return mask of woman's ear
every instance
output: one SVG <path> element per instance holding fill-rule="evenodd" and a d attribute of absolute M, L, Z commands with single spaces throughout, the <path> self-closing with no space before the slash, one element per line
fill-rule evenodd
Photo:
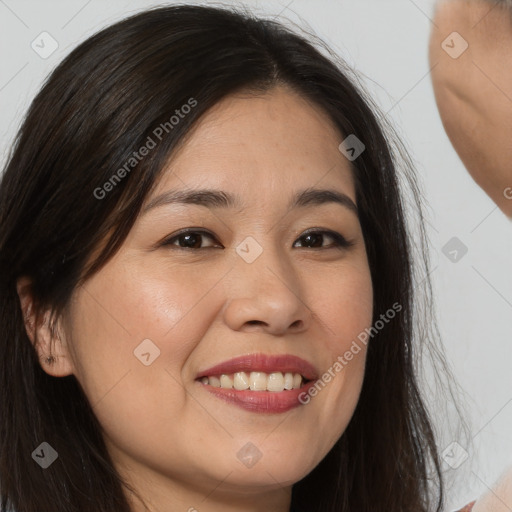
<path fill-rule="evenodd" d="M 60 317 L 54 330 L 50 323 L 50 311 L 38 312 L 34 306 L 34 300 L 32 292 L 32 282 L 28 277 L 22 276 L 17 281 L 17 291 L 20 301 L 26 331 L 30 340 L 37 352 L 41 366 L 46 373 L 52 376 L 59 377 L 67 376 L 73 373 L 74 367 Z"/>

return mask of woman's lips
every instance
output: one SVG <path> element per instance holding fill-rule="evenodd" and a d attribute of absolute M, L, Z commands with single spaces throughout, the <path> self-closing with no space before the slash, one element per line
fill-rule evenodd
<path fill-rule="evenodd" d="M 303 393 L 306 395 L 310 387 L 314 386 L 315 381 L 306 382 L 301 388 L 282 391 L 281 392 L 263 391 L 240 390 L 215 387 L 203 384 L 197 380 L 198 385 L 218 398 L 249 411 L 253 412 L 268 413 L 277 413 L 284 412 L 304 404 L 298 399 Z"/>
<path fill-rule="evenodd" d="M 298 399 L 302 394 L 307 392 L 315 383 L 318 373 L 314 366 L 304 359 L 290 354 L 274 355 L 268 355 L 259 353 L 241 356 L 220 363 L 199 372 L 196 377 L 197 384 L 218 398 L 252 412 L 262 412 L 273 413 L 284 412 L 304 404 Z M 268 374 L 280 372 L 284 373 L 300 374 L 307 381 L 300 388 L 288 389 L 281 391 L 253 390 L 229 388 L 214 386 L 200 382 L 205 377 L 212 377 L 236 374 L 242 372 L 249 374 L 253 372 L 261 372 Z"/>
<path fill-rule="evenodd" d="M 266 373 L 281 372 L 299 373 L 307 380 L 316 380 L 318 377 L 318 373 L 314 366 L 304 359 L 290 354 L 274 355 L 268 355 L 259 353 L 241 356 L 225 361 L 214 366 L 201 371 L 197 374 L 196 379 L 218 375 L 227 374 L 233 374 L 239 372 L 262 372 Z"/>

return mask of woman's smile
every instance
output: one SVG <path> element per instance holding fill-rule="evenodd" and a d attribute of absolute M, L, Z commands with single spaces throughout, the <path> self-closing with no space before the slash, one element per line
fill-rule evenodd
<path fill-rule="evenodd" d="M 302 404 L 299 400 L 300 393 L 305 392 L 313 385 L 318 373 L 312 364 L 305 360 L 289 354 L 275 355 L 268 355 L 261 353 L 237 357 L 219 364 L 200 372 L 196 380 L 209 392 L 214 396 L 229 403 L 253 412 L 260 412 L 275 413 L 287 411 Z"/>

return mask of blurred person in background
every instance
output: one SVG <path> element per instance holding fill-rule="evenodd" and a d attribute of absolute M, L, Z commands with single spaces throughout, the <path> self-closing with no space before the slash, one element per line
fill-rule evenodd
<path fill-rule="evenodd" d="M 458 155 L 475 181 L 512 221 L 512 0 L 441 0 L 436 4 L 431 34 L 429 53 L 432 81 L 436 100 L 445 130 Z"/>
<path fill-rule="evenodd" d="M 436 4 L 429 46 L 429 56 L 432 80 L 436 101 L 445 130 L 458 155 L 475 181 L 507 216 L 512 221 L 512 0 L 440 0 Z M 508 512 L 512 510 L 512 465 L 489 490 L 485 492 L 474 504 L 471 512 Z"/>

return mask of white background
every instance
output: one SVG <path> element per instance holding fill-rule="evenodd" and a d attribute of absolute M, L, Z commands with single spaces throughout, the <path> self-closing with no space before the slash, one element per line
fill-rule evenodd
<path fill-rule="evenodd" d="M 448 510 L 461 506 L 485 491 L 512 462 L 512 380 L 510 366 L 512 362 L 512 225 L 468 175 L 445 135 L 435 104 L 430 81 L 427 48 L 429 33 L 432 26 L 433 0 L 276 0 L 263 2 L 244 2 L 261 14 L 280 15 L 308 29 L 307 25 L 365 78 L 365 84 L 400 133 L 413 158 L 422 181 L 427 202 L 428 230 L 431 243 L 432 274 L 440 328 L 448 359 L 469 398 L 470 424 L 474 446 L 468 447 L 469 457 L 457 470 L 443 466 L 456 485 L 450 490 Z M 59 1 L 0 0 L 0 138 L 0 155 L 2 167 L 22 117 L 46 75 L 71 50 L 88 36 L 105 26 L 145 7 L 162 2 L 85 0 Z M 44 30 L 58 41 L 59 47 L 48 59 L 41 59 L 29 45 Z M 468 248 L 467 254 L 455 264 L 440 251 L 452 237 L 458 237 Z M 436 419 L 440 429 L 445 419 L 440 413 Z"/>

